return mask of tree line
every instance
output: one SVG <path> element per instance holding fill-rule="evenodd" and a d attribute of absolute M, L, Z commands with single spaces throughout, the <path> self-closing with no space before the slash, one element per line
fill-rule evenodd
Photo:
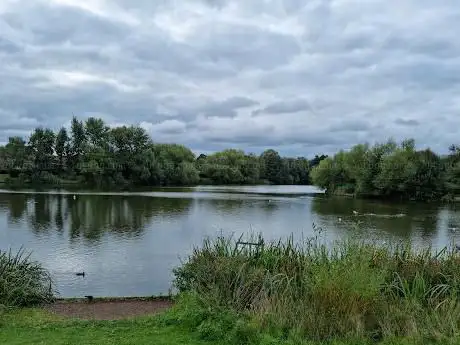
<path fill-rule="evenodd" d="M 332 157 L 328 157 L 310 171 L 313 184 L 325 189 L 329 194 L 352 194 L 356 196 L 363 196 L 423 200 L 441 199 L 439 198 L 453 199 L 460 191 L 460 147 L 453 145 L 449 148 L 449 154 L 444 156 L 439 155 L 428 149 L 416 150 L 414 139 L 407 139 L 398 144 L 393 140 L 371 146 L 367 144 L 360 144 L 353 147 L 348 151 L 340 151 Z"/>
<path fill-rule="evenodd" d="M 199 183 L 214 184 L 254 184 L 259 183 L 282 184 L 310 184 L 310 170 L 328 156 L 322 155 L 310 160 L 304 157 L 295 158 L 283 157 L 276 151 L 271 149 L 264 151 L 261 155 L 247 154 L 243 150 L 230 149 L 208 155 L 201 154 L 197 157 L 190 149 L 182 145 L 155 143 L 143 128 L 136 126 L 109 127 L 102 119 L 92 117 L 82 121 L 73 116 L 69 132 L 64 126 L 57 133 L 48 128 L 36 128 L 27 140 L 21 137 L 10 137 L 7 144 L 0 147 L 0 174 L 7 175 L 6 182 L 20 184 L 34 183 L 39 184 L 55 184 L 71 183 L 98 186 L 173 186 L 194 185 Z"/>

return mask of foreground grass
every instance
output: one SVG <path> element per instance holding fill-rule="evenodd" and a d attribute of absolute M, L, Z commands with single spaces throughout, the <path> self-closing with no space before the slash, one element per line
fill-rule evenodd
<path fill-rule="evenodd" d="M 160 325 L 157 318 L 149 317 L 117 321 L 88 321 L 65 319 L 60 318 L 39 309 L 24 309 L 4 314 L 0 326 L 0 344 L 17 345 L 41 344 L 46 345 L 71 345 L 75 344 L 96 345 L 115 344 L 119 345 L 136 344 L 177 345 L 181 344 L 200 345 L 209 344 L 181 327 L 167 327 Z"/>
<path fill-rule="evenodd" d="M 240 335 L 242 342 L 235 342 L 224 337 L 220 339 L 205 339 L 203 332 L 190 330 L 186 322 L 181 325 L 167 324 L 177 317 L 177 311 L 154 317 L 147 317 L 116 321 L 86 321 L 61 318 L 39 309 L 23 309 L 6 313 L 1 316 L 0 327 L 0 344 L 15 345 L 41 344 L 46 345 L 78 345 L 82 344 L 89 345 L 104 345 L 108 344 L 133 345 L 153 344 L 158 345 L 217 345 L 244 344 L 244 335 Z M 372 343 L 360 340 L 348 340 L 326 342 L 283 340 L 274 338 L 267 335 L 261 335 L 249 343 L 256 345 L 291 345 L 295 344 L 306 345 L 367 345 Z M 387 339 L 379 344 L 384 345 L 410 345 L 429 344 L 429 342 L 422 342 L 412 339 Z M 444 344 L 460 344 L 460 339 L 452 339 Z"/>
<path fill-rule="evenodd" d="M 363 342 L 380 342 L 395 339 L 410 339 L 422 343 L 434 343 L 447 344 L 460 338 L 460 255 L 447 248 L 436 253 L 430 250 L 415 251 L 408 244 L 384 248 L 368 243 L 352 241 L 341 242 L 331 248 L 321 244 L 317 238 L 298 245 L 292 241 L 265 243 L 260 238 L 257 246 L 242 246 L 230 239 L 220 238 L 213 241 L 206 241 L 202 247 L 197 248 L 186 263 L 175 271 L 177 285 L 183 296 L 188 296 L 184 307 L 178 311 L 181 320 L 210 338 L 220 338 L 232 331 L 246 333 L 251 336 L 262 331 L 278 339 L 292 339 L 296 341 L 325 341 L 353 339 Z"/>
<path fill-rule="evenodd" d="M 48 275 L 38 264 L 21 255 L 3 254 L 0 259 L 0 344 L 157 344 L 264 345 L 365 345 L 378 343 L 383 345 L 460 344 L 460 254 L 447 249 L 435 253 L 430 250 L 414 251 L 410 246 L 382 247 L 375 245 L 350 241 L 338 243 L 332 248 L 322 245 L 317 238 L 296 245 L 293 241 L 266 243 L 260 238 L 257 246 L 247 247 L 224 237 L 213 241 L 205 241 L 203 247 L 196 249 L 187 262 L 175 270 L 176 286 L 180 292 L 172 309 L 161 315 L 118 321 L 85 321 L 60 318 L 39 309 L 16 309 L 45 302 L 49 299 Z"/>

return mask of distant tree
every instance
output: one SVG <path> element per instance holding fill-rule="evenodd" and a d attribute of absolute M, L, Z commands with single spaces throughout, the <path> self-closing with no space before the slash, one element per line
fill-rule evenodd
<path fill-rule="evenodd" d="M 319 165 L 320 162 L 329 157 L 326 155 L 320 155 L 322 156 L 315 155 L 315 156 L 310 162 L 310 167 L 312 168 L 318 165 Z"/>
<path fill-rule="evenodd" d="M 82 156 L 84 155 L 86 147 L 86 136 L 84 126 L 82 121 L 77 120 L 77 118 L 73 116 L 71 124 L 71 143 L 69 147 L 69 153 L 68 162 L 71 170 L 78 174 L 80 171 L 80 167 L 82 160 Z"/>
<path fill-rule="evenodd" d="M 28 147 L 29 145 L 29 151 L 32 157 L 36 171 L 50 171 L 54 169 L 53 162 L 54 158 L 53 153 L 54 155 L 55 134 L 51 129 L 36 128 L 32 134 L 29 140 Z"/>
<path fill-rule="evenodd" d="M 207 155 L 201 153 L 197 158 L 190 149 L 182 145 L 154 143 L 145 130 L 137 126 L 121 126 L 109 128 L 102 119 L 90 118 L 83 122 L 74 117 L 71 122 L 70 137 L 64 127 L 55 133 L 49 129 L 37 128 L 31 134 L 27 143 L 22 137 L 10 137 L 6 146 L 0 146 L 0 173 L 10 175 L 11 179 L 23 182 L 36 182 L 53 183 L 68 179 L 91 185 L 123 186 L 192 185 L 199 183 L 226 184 L 255 184 L 265 180 L 272 184 L 305 184 L 312 183 L 332 193 L 352 193 L 357 196 L 392 197 L 423 200 L 460 195 L 460 146 L 452 145 L 448 156 L 441 157 L 430 150 L 417 150 L 413 139 L 407 139 L 398 144 L 392 140 L 374 145 L 359 144 L 346 151 L 342 150 L 332 156 L 316 155 L 311 161 L 304 157 L 282 157 L 273 149 L 266 150 L 259 156 L 235 149 L 229 149 Z"/>
<path fill-rule="evenodd" d="M 260 157 L 262 169 L 263 175 L 262 173 L 262 178 L 263 178 L 274 184 L 278 184 L 281 180 L 282 160 L 278 152 L 272 149 L 264 151 Z"/>
<path fill-rule="evenodd" d="M 56 137 L 55 146 L 55 150 L 57 158 L 58 164 L 58 169 L 61 173 L 65 168 L 65 159 L 69 149 L 69 138 L 66 130 L 63 126 L 59 131 Z"/>

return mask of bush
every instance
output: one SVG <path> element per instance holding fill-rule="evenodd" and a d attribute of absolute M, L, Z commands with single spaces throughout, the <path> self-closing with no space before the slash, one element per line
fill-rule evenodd
<path fill-rule="evenodd" d="M 176 286 L 182 294 L 192 294 L 202 310 L 207 310 L 207 316 L 200 320 L 200 331 L 208 338 L 210 333 L 215 334 L 215 324 L 201 321 L 217 318 L 224 312 L 237 316 L 232 324 L 232 343 L 252 343 L 258 338 L 256 329 L 279 339 L 297 338 L 326 341 L 336 339 L 361 339 L 367 342 L 384 338 L 405 337 L 438 341 L 442 342 L 460 334 L 460 257 L 451 250 L 445 249 L 437 253 L 412 250 L 410 246 L 399 245 L 385 248 L 362 242 L 349 241 L 337 243 L 331 250 L 316 239 L 295 246 L 292 238 L 285 242 L 264 243 L 260 238 L 257 246 L 241 246 L 230 239 L 221 237 L 214 241 L 206 240 L 201 249 L 195 249 L 188 261 L 174 271 Z"/>
<path fill-rule="evenodd" d="M 38 263 L 30 259 L 30 254 L 26 254 L 22 248 L 16 253 L 0 251 L 0 304 L 1 308 L 30 306 L 50 302 L 53 298 L 53 286 L 51 278 L 48 272 Z"/>

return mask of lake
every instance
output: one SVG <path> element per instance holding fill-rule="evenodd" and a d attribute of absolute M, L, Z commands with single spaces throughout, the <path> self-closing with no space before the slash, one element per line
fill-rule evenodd
<path fill-rule="evenodd" d="M 233 187 L 200 186 L 191 188 L 168 188 L 128 193 L 67 192 L 60 190 L 37 192 L 32 190 L 16 191 L 0 190 L 0 249 L 18 249 L 22 246 L 32 252 L 32 257 L 41 262 L 51 271 L 61 297 L 104 296 L 148 296 L 168 293 L 173 276 L 171 270 L 185 260 L 193 248 L 200 245 L 206 236 L 254 234 L 262 233 L 266 239 L 285 238 L 292 235 L 297 241 L 315 235 L 314 229 L 321 229 L 322 240 L 328 242 L 353 236 L 365 239 L 382 241 L 399 240 L 411 240 L 415 245 L 439 248 L 454 242 L 460 243 L 460 211 L 452 205 L 409 203 L 388 203 L 376 201 L 325 197 L 320 190 L 310 186 L 255 186 Z M 76 272 L 83 272 L 85 277 L 75 276 Z"/>

